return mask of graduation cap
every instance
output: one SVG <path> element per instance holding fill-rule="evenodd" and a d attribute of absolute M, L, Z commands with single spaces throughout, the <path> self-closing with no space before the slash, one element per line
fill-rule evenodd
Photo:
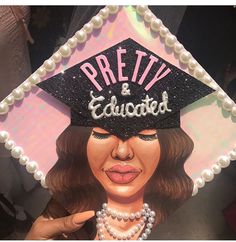
<path fill-rule="evenodd" d="M 117 6 L 107 6 L 79 30 L 28 78 L 0 103 L 0 140 L 10 152 L 12 156 L 19 159 L 20 164 L 25 165 L 26 169 L 30 173 L 45 186 L 45 176 L 55 164 L 58 158 L 56 150 L 56 141 L 58 137 L 68 125 L 99 126 L 120 137 L 126 139 L 144 129 L 155 129 L 181 127 L 184 131 L 194 142 L 194 149 L 184 166 L 186 173 L 194 180 L 193 196 L 207 182 L 211 180 L 236 157 L 235 139 L 236 105 L 202 67 L 160 20 L 154 16 L 146 6 L 126 6 L 118 8 Z M 213 91 L 209 86 L 215 90 L 215 94 L 207 95 Z M 41 82 L 37 85 L 43 89 L 35 88 L 35 84 Z"/>
<path fill-rule="evenodd" d="M 38 86 L 71 108 L 71 125 L 95 127 L 100 127 L 121 138 L 126 139 L 135 135 L 142 130 L 147 129 L 174 128 L 180 126 L 180 110 L 188 105 L 205 96 L 215 91 L 198 80 L 171 64 L 135 41 L 129 38 L 73 66 L 65 71 L 54 76 L 38 84 Z"/>

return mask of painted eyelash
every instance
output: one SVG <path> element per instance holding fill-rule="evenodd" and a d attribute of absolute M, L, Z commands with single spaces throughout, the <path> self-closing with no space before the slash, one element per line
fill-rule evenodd
<path fill-rule="evenodd" d="M 157 139 L 157 137 L 158 139 L 157 134 L 148 135 L 138 134 L 138 137 L 143 140 L 147 141 L 151 141 Z"/>
<path fill-rule="evenodd" d="M 106 134 L 100 133 L 93 131 L 92 135 L 94 135 L 92 136 L 98 139 L 105 139 L 109 137 L 111 135 L 108 133 L 104 133 Z"/>

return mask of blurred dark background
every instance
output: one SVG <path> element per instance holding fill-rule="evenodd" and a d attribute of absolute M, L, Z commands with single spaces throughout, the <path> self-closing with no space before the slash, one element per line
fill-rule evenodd
<path fill-rule="evenodd" d="M 232 6 L 149 6 L 158 18 L 161 18 L 163 22 L 185 47 L 210 74 L 229 95 L 236 102 L 236 9 Z M 152 233 L 151 239 L 236 239 L 236 220 L 234 224 L 230 223 L 227 217 L 228 211 L 236 212 L 236 164 L 234 160 L 231 166 L 225 169 L 211 182 L 206 187 L 202 188 L 196 196 L 191 198 Z M 45 60 L 77 30 L 81 28 L 92 16 L 98 12 L 101 7 L 93 6 L 30 6 L 31 16 L 29 23 L 29 30 L 36 43 L 32 45 L 28 45 L 30 57 L 32 72 L 36 70 Z M 0 234 L 0 238 L 7 239 L 24 239 L 25 235 L 30 227 L 34 218 L 40 214 L 44 207 L 50 196 L 46 191 L 42 190 L 37 183 L 27 194 L 28 197 L 35 197 L 34 202 L 28 202 L 26 211 L 24 216 L 12 222 L 12 226 L 4 236 Z M 3 217 L 0 211 L 0 225 L 4 224 Z M 29 181 L 34 178 L 25 172 L 25 175 Z M 8 211 L 9 214 L 14 211 Z"/>

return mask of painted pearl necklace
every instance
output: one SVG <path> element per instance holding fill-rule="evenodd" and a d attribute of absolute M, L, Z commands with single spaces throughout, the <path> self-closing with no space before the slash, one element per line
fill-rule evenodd
<path fill-rule="evenodd" d="M 97 218 L 96 220 L 97 222 L 96 226 L 98 231 L 98 236 L 99 240 L 105 240 L 104 231 L 105 229 L 114 239 L 123 240 L 129 240 L 136 234 L 145 226 L 145 229 L 138 239 L 139 240 L 145 240 L 151 232 L 151 230 L 155 221 L 155 212 L 150 209 L 148 204 L 144 203 L 142 208 L 141 210 L 134 213 L 130 213 L 130 214 L 117 211 L 108 207 L 107 203 L 102 204 L 102 210 L 97 212 L 96 214 Z M 108 218 L 109 216 L 113 219 L 117 219 L 119 221 L 123 220 L 124 221 L 130 220 L 132 221 L 135 219 L 140 219 L 139 223 L 133 226 L 129 229 L 127 231 L 121 232 L 109 224 Z"/>

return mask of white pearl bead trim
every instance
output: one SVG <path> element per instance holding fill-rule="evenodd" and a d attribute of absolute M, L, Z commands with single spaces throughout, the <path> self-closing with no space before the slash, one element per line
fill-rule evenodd
<path fill-rule="evenodd" d="M 235 147 L 227 154 L 229 155 L 223 155 L 219 157 L 218 158 L 216 163 L 212 165 L 210 169 L 204 169 L 201 173 L 201 177 L 196 178 L 194 182 L 194 188 L 193 186 L 192 196 L 195 196 L 198 192 L 199 188 L 200 188 L 204 187 L 206 182 L 209 182 L 213 180 L 215 175 L 220 174 L 222 168 L 225 168 L 229 166 L 231 161 L 232 161 L 236 160 L 236 147 Z"/>
<path fill-rule="evenodd" d="M 187 65 L 187 66 L 192 72 L 194 77 L 199 80 L 216 90 L 220 88 L 216 82 L 206 72 L 200 65 L 192 56 L 189 52 L 185 50 L 182 44 L 178 42 L 177 38 L 169 32 L 168 28 L 165 27 L 160 19 L 156 18 L 154 14 L 149 10 L 147 6 L 141 5 L 135 7 L 138 14 L 142 16 L 145 22 L 150 23 L 151 30 L 155 32 L 159 32 L 161 37 L 165 39 L 165 45 L 170 48 L 173 48 L 173 51 L 178 55 L 179 61 L 183 64 Z M 236 116 L 236 105 L 223 91 L 219 91 L 222 93 L 217 93 L 217 97 L 222 103 L 222 108 L 227 111 L 231 112 L 231 116 Z"/>
<path fill-rule="evenodd" d="M 0 143 L 4 143 L 5 148 L 11 152 L 12 157 L 18 159 L 20 164 L 25 166 L 27 171 L 28 172 L 32 174 L 36 180 L 40 181 L 41 185 L 45 188 L 47 188 L 46 184 L 45 183 L 45 176 L 42 171 L 39 170 L 39 167 L 37 162 L 35 161 L 30 161 L 29 156 L 28 158 L 25 154 L 24 156 L 24 151 L 22 147 L 16 145 L 15 143 L 10 137 L 9 133 L 6 131 L 0 131 Z"/>
<path fill-rule="evenodd" d="M 153 14 L 153 17 L 150 17 L 152 13 L 147 6 L 136 6 L 137 13 L 141 15 L 146 23 L 150 23 L 151 30 L 155 32 L 159 32 L 160 36 L 165 39 L 165 45 L 170 48 L 172 48 L 180 62 L 186 65 L 192 73 L 195 78 L 207 85 L 216 90 L 216 95 L 218 100 L 222 102 L 222 108 L 227 111 L 231 112 L 231 116 L 236 116 L 236 105 L 230 98 L 211 77 L 192 56 L 191 53 L 184 49 L 183 45 L 180 43 L 174 35 L 170 33 L 169 29 L 164 26 L 161 20 L 157 18 Z M 205 169 L 201 172 L 201 176 L 195 180 L 192 195 L 193 196 L 197 194 L 199 189 L 205 186 L 205 183 L 213 180 L 215 175 L 220 173 L 222 168 L 229 166 L 231 160 L 236 160 L 236 150 L 234 150 L 229 152 L 228 156 L 223 156 L 219 157 L 218 161 L 209 169 Z"/>
<path fill-rule="evenodd" d="M 98 29 L 102 27 L 104 21 L 111 15 L 117 14 L 119 10 L 119 6 L 107 6 L 100 10 L 98 14 L 91 19 L 88 23 L 84 25 L 82 29 L 76 32 L 76 34 L 69 39 L 66 44 L 65 44 L 47 60 L 24 82 L 10 93 L 0 104 L 0 115 L 4 115 L 7 114 L 9 110 L 9 106 L 14 104 L 15 100 L 23 100 L 25 92 L 29 92 L 33 86 L 41 81 L 41 78 L 45 77 L 47 73 L 55 70 L 56 64 L 61 62 L 63 58 L 70 58 L 72 51 L 78 44 L 84 44 L 87 40 L 87 35 L 92 33 L 93 29 Z M 154 14 L 144 5 L 135 6 L 137 13 L 143 17 L 144 21 L 149 24 L 152 31 L 159 33 L 164 40 L 166 46 L 173 49 L 173 50 L 179 59 L 181 63 L 186 64 L 189 69 L 197 79 L 210 86 L 217 91 L 216 95 L 219 101 L 222 101 L 222 108 L 230 112 L 232 116 L 236 116 L 236 104 L 229 98 L 227 94 L 222 91 L 219 86 L 192 56 L 189 52 L 185 50 L 183 46 L 174 35 L 170 33 L 169 29 L 165 27 L 160 19 L 156 18 Z M 0 131 L 0 142 L 5 144 L 6 149 L 10 149 L 13 156 L 19 158 L 20 164 L 25 165 L 27 170 L 31 173 L 33 173 L 36 180 L 40 180 L 42 186 L 46 188 L 45 180 L 45 176 L 39 171 L 37 162 L 30 161 L 28 157 L 23 154 L 23 149 L 20 147 L 15 145 L 14 141 L 9 139 L 9 134 L 5 131 Z M 235 159 L 236 147 L 233 151 L 229 152 L 228 156 L 221 156 L 216 164 L 212 165 L 211 169 L 203 170 L 200 177 L 195 180 L 193 191 L 193 195 L 197 194 L 199 188 L 203 187 L 205 184 L 213 179 L 215 174 L 219 174 L 222 168 L 226 167 L 230 164 L 230 160 Z"/>

